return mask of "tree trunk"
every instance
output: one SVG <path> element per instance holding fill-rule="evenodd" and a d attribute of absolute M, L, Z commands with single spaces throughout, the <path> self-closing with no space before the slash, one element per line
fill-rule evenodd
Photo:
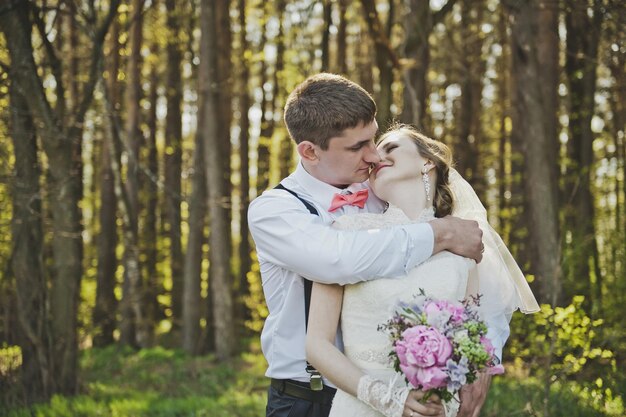
<path fill-rule="evenodd" d="M 140 147 L 142 134 L 140 129 L 141 69 L 141 55 L 143 20 L 143 0 L 133 0 L 132 7 L 132 23 L 130 27 L 129 44 L 130 52 L 127 71 L 128 82 L 126 90 L 126 101 L 125 150 L 127 154 L 126 179 L 125 186 L 128 199 L 128 229 L 125 234 L 124 251 L 124 279 L 122 305 L 122 317 L 120 343 L 139 347 L 147 344 L 149 337 L 145 321 L 145 314 L 142 303 L 143 297 L 143 289 L 139 254 L 140 250 L 138 234 L 140 181 L 139 168 Z"/>
<path fill-rule="evenodd" d="M 170 262 L 172 286 L 171 296 L 172 302 L 172 331 L 180 331 L 182 316 L 183 280 L 183 258 L 181 236 L 181 198 L 182 144 L 182 116 L 181 107 L 183 90 L 182 83 L 182 56 L 180 42 L 182 4 L 176 0 L 166 0 L 168 36 L 167 49 L 167 61 L 166 88 L 167 110 L 165 133 L 165 187 L 167 191 L 165 195 L 166 203 L 166 229 L 170 244 Z"/>
<path fill-rule="evenodd" d="M 615 84 L 610 99 L 611 110 L 613 114 L 613 120 L 611 132 L 615 142 L 615 155 L 617 162 L 617 167 L 618 171 L 615 176 L 615 191 L 616 200 L 614 229 L 618 234 L 615 239 L 614 254 L 614 259 L 621 259 L 626 260 L 626 248 L 618 242 L 623 242 L 626 236 L 624 220 L 626 219 L 626 171 L 626 142 L 623 131 L 626 133 L 626 57 L 619 51 L 612 51 L 611 53 L 609 66 L 611 73 L 615 80 Z M 624 276 L 625 267 L 624 262 L 614 262 L 614 277 Z M 620 182 L 619 170 L 621 170 L 622 176 Z"/>
<path fill-rule="evenodd" d="M 558 27 L 559 17 L 558 2 L 553 0 L 539 0 L 539 26 L 537 50 L 538 56 L 538 65 L 543 69 L 539 72 L 541 88 L 544 108 L 544 123 L 551 147 L 545 151 L 549 153 L 549 160 L 554 161 L 550 166 L 554 177 L 558 179 L 560 171 L 559 162 L 559 149 L 560 145 L 559 136 L 558 109 L 559 105 L 558 94 L 560 68 L 559 63 L 559 40 Z M 558 202 L 558 194 L 555 198 Z"/>
<path fill-rule="evenodd" d="M 220 154 L 223 159 L 223 188 L 227 193 L 223 196 L 227 199 L 225 202 L 229 210 L 231 204 L 230 191 L 232 189 L 230 160 L 231 156 L 231 138 L 233 82 L 234 81 L 232 55 L 232 37 L 230 19 L 230 0 L 218 0 L 214 2 L 214 7 L 216 27 L 216 39 L 219 46 L 216 57 L 217 63 L 216 80 L 219 86 L 217 92 L 219 101 L 218 112 L 218 133 Z M 230 227 L 228 227 L 227 233 L 224 238 L 228 237 L 229 243 L 231 234 Z M 229 223 L 230 225 L 231 212 L 227 209 Z M 282 8 L 278 10 L 284 10 L 283 6 Z"/>
<path fill-rule="evenodd" d="M 512 70 L 515 82 L 515 94 L 513 118 L 513 128 L 518 136 L 524 138 L 523 146 L 525 170 L 525 187 L 528 204 L 530 224 L 529 229 L 529 239 L 535 242 L 537 251 L 535 271 L 541 290 L 539 297 L 541 301 L 556 304 L 560 296 L 561 287 L 560 274 L 560 244 L 557 207 L 555 199 L 557 186 L 550 167 L 552 161 L 548 160 L 548 154 L 543 151 L 552 145 L 543 124 L 544 114 L 540 85 L 533 81 L 539 77 L 539 71 L 536 46 L 538 27 L 537 5 L 536 0 L 528 3 L 511 1 L 505 3 L 509 13 L 512 33 L 511 46 L 513 61 Z"/>
<path fill-rule="evenodd" d="M 283 82 L 285 47 L 284 29 L 282 19 L 282 11 L 286 7 L 285 0 L 278 0 L 277 7 L 281 10 L 278 36 L 277 43 L 277 52 L 275 68 L 273 76 L 272 109 L 278 109 L 283 107 L 281 94 Z M 291 171 L 292 155 L 292 139 L 287 135 L 279 139 L 279 159 L 278 157 L 280 178 L 287 177 Z M 277 122 L 276 117 L 278 112 L 274 111 L 273 118 L 273 123 Z"/>
<path fill-rule="evenodd" d="M 186 249 L 184 253 L 183 311 L 182 346 L 185 351 L 191 354 L 197 354 L 202 352 L 202 343 L 207 338 L 203 337 L 200 322 L 202 315 L 201 285 L 202 277 L 203 246 L 206 242 L 205 232 L 206 202 L 206 182 L 202 143 L 203 138 L 202 133 L 198 125 L 194 142 L 192 171 L 190 177 L 192 190 L 188 202 L 189 211 L 188 222 L 189 231 Z M 212 334 L 212 322 L 207 321 L 204 331 Z M 192 21 L 197 14 L 194 9 L 189 15 Z M 190 45 L 190 51 L 193 55 L 193 50 Z M 198 105 L 202 102 L 199 98 Z"/>
<path fill-rule="evenodd" d="M 430 60 L 430 51 L 428 39 L 432 29 L 432 16 L 429 2 L 417 0 L 410 0 L 410 9 L 405 12 L 405 31 L 407 35 L 404 48 L 405 57 L 409 60 L 410 64 L 404 70 L 404 78 L 405 88 L 403 93 L 404 103 L 401 118 L 402 122 L 412 124 L 422 130 L 424 129 L 424 117 L 426 106 L 427 90 L 426 75 Z"/>
<path fill-rule="evenodd" d="M 260 106 L 262 111 L 261 127 L 257 150 L 257 170 L 256 193 L 258 196 L 269 187 L 270 177 L 270 152 L 275 123 L 275 102 L 274 98 L 268 99 L 269 94 L 265 89 L 265 85 L 267 81 L 268 71 L 266 63 L 264 59 L 261 64 L 260 73 L 260 84 L 262 91 L 262 97 Z M 263 8 L 266 23 L 263 29 L 260 47 L 262 48 L 267 42 L 267 37 L 269 16 L 272 12 L 272 2 L 266 2 Z M 282 28 L 282 10 L 278 9 L 278 19 Z"/>
<path fill-rule="evenodd" d="M 203 152 L 202 133 L 198 128 L 193 155 L 193 170 L 191 176 L 192 192 L 188 203 L 189 207 L 189 234 L 185 254 L 183 290 L 183 323 L 182 331 L 183 349 L 190 354 L 198 354 L 201 350 L 200 326 L 201 310 L 201 278 L 203 253 L 202 248 L 206 238 L 204 234 L 206 211 L 206 184 Z"/>
<path fill-rule="evenodd" d="M 340 74 L 347 75 L 348 71 L 347 62 L 347 24 L 346 13 L 348 4 L 348 0 L 339 0 L 339 22 L 337 36 L 337 63 L 336 68 Z"/>
<path fill-rule="evenodd" d="M 56 393 L 71 395 L 77 391 L 77 310 L 80 282 L 82 275 L 82 231 L 79 204 L 82 182 L 75 160 L 77 145 L 80 141 L 85 114 L 93 98 L 93 91 L 100 76 L 100 63 L 102 56 L 102 45 L 110 24 L 117 10 L 118 0 L 112 0 L 107 16 L 90 33 L 92 37 L 91 62 L 79 106 L 70 112 L 69 122 L 65 124 L 58 118 L 46 96 L 33 56 L 32 37 L 33 23 L 30 19 L 29 3 L 23 2 L 14 2 L 11 7 L 0 14 L 0 27 L 4 33 L 11 61 L 10 77 L 19 94 L 23 96 L 39 130 L 49 167 L 49 205 L 52 218 L 53 281 L 50 287 L 50 299 L 51 334 L 50 339 L 51 377 L 54 383 L 49 395 Z M 63 77 L 55 77 L 58 89 L 63 83 Z M 50 53 L 51 59 L 56 58 Z"/>
<path fill-rule="evenodd" d="M 356 61 L 357 63 L 356 68 L 358 76 L 358 83 L 367 91 L 372 95 L 374 91 L 374 82 L 373 73 L 374 63 L 372 59 L 371 52 L 373 46 L 373 42 L 365 32 L 365 28 L 361 25 L 356 44 Z"/>
<path fill-rule="evenodd" d="M 407 35 L 404 47 L 404 53 L 408 63 L 403 70 L 404 84 L 403 99 L 404 103 L 401 115 L 401 122 L 411 124 L 428 133 L 430 127 L 426 120 L 427 116 L 427 101 L 428 93 L 427 74 L 430 64 L 430 52 L 429 37 L 436 23 L 441 21 L 452 9 L 457 0 L 449 0 L 436 12 L 432 12 L 429 1 L 411 0 L 407 3 L 409 8 L 405 11 L 404 28 Z"/>
<path fill-rule="evenodd" d="M 500 135 L 498 149 L 498 173 L 497 177 L 498 191 L 498 213 L 499 225 L 498 230 L 504 242 L 510 247 L 510 237 L 511 223 L 510 206 L 511 188 L 510 173 L 507 169 L 507 164 L 510 164 L 511 156 L 511 144 L 506 121 L 510 119 L 509 80 L 508 74 L 510 70 L 510 55 L 508 52 L 507 43 L 506 18 L 500 7 L 498 15 L 498 34 L 502 43 L 502 54 L 498 59 L 496 65 L 498 77 L 497 81 L 498 95 L 498 100 L 501 113 L 500 118 Z"/>
<path fill-rule="evenodd" d="M 246 56 L 249 47 L 246 37 L 247 33 L 246 28 L 245 0 L 238 0 L 240 33 L 240 57 L 241 61 L 239 106 L 240 110 L 240 135 L 239 140 L 240 148 L 239 152 L 240 156 L 240 231 L 241 239 L 239 247 L 239 255 L 240 265 L 237 300 L 238 317 L 243 320 L 249 319 L 249 311 L 246 306 L 245 299 L 249 294 L 249 288 L 247 276 L 252 266 L 249 228 L 247 220 L 248 206 L 250 202 L 249 153 L 249 131 L 250 127 L 249 112 L 251 101 L 248 85 L 250 76 L 249 61 Z"/>
<path fill-rule="evenodd" d="M 368 25 L 369 32 L 375 45 L 375 59 L 379 74 L 379 90 L 376 101 L 378 110 L 377 119 L 379 128 L 384 131 L 388 126 L 391 121 L 391 106 L 393 103 L 393 99 L 391 87 L 393 82 L 393 73 L 394 65 L 398 67 L 397 57 L 392 49 L 388 38 L 382 27 L 376 8 L 375 0 L 362 0 L 361 2 L 365 19 Z"/>
<path fill-rule="evenodd" d="M 321 51 L 322 55 L 321 60 L 321 72 L 327 72 L 331 69 L 329 68 L 330 58 L 330 27 L 332 24 L 332 2 L 329 0 L 323 0 L 323 16 L 324 26 L 322 36 Z"/>
<path fill-rule="evenodd" d="M 157 141 L 157 112 L 159 79 L 158 66 L 153 63 L 150 76 L 150 88 L 148 98 L 150 109 L 147 116 L 147 123 L 148 133 L 146 146 L 147 160 L 147 172 L 145 178 L 145 187 L 142 200 L 145 201 L 145 209 L 144 224 L 142 228 L 144 245 L 143 250 L 144 256 L 145 284 L 144 301 L 146 328 L 151 329 L 156 329 L 159 319 L 159 303 L 158 298 L 161 289 L 157 266 L 158 262 L 158 243 L 159 193 L 159 173 Z M 154 333 L 149 331 L 147 345 L 154 346 Z M 158 45 L 155 41 L 151 49 L 151 54 L 158 55 Z"/>
<path fill-rule="evenodd" d="M 36 137 L 34 124 L 25 100 L 17 90 L 13 82 L 10 86 L 11 120 L 11 134 L 15 157 L 15 172 L 13 193 L 12 244 L 12 259 L 11 266 L 16 279 L 17 311 L 19 325 L 20 345 L 22 352 L 22 364 L 21 369 L 24 392 L 27 396 L 28 403 L 47 400 L 53 391 L 53 378 L 49 356 L 51 348 L 50 344 L 49 321 L 46 310 L 48 295 L 43 258 L 43 230 L 41 218 L 41 206 L 40 171 Z"/>
<path fill-rule="evenodd" d="M 569 82 L 569 95 L 570 99 L 568 155 L 571 164 L 568 174 L 568 192 L 571 204 L 569 208 L 568 225 L 572 232 L 572 239 L 570 271 L 572 286 L 567 285 L 570 290 L 589 295 L 584 305 L 595 308 L 600 305 L 600 292 L 598 288 L 601 278 L 597 267 L 592 277 L 590 266 L 592 262 L 597 265 L 598 260 L 594 255 L 597 251 L 597 245 L 594 222 L 595 218 L 591 186 L 593 158 L 593 133 L 591 129 L 591 120 L 594 113 L 596 82 L 596 72 L 601 14 L 598 2 L 594 1 L 594 15 L 590 17 L 587 9 L 574 2 L 569 2 L 566 17 L 567 38 L 566 71 Z"/>
<path fill-rule="evenodd" d="M 219 360 L 227 359 L 233 354 L 235 346 L 234 342 L 232 300 L 230 281 L 230 241 L 223 238 L 228 235 L 228 215 L 225 203 L 228 199 L 224 185 L 223 173 L 228 162 L 222 158 L 218 126 L 219 114 L 218 108 L 221 104 L 216 88 L 216 69 L 218 45 L 215 30 L 217 26 L 215 12 L 211 0 L 201 0 L 201 32 L 199 90 L 199 112 L 198 129 L 203 138 L 203 151 L 207 184 L 208 204 L 210 220 L 210 262 L 212 267 L 210 279 L 212 286 L 210 294 L 213 304 L 215 332 L 215 341 L 216 355 Z"/>
<path fill-rule="evenodd" d="M 45 127 L 41 132 L 43 145 L 49 161 L 49 193 L 53 230 L 52 244 L 55 279 L 50 288 L 51 339 L 50 351 L 47 356 L 52 360 L 49 366 L 50 376 L 54 385 L 50 387 L 35 382 L 42 394 L 51 395 L 56 392 L 72 394 L 76 391 L 77 346 L 76 333 L 76 310 L 78 298 L 78 285 L 82 272 L 81 264 L 82 254 L 80 227 L 80 214 L 78 208 L 78 193 L 80 189 L 72 161 L 73 141 L 77 138 L 62 131 L 47 99 L 34 62 L 31 37 L 32 23 L 29 19 L 29 5 L 25 3 L 17 3 L 7 12 L 0 14 L 0 26 L 4 32 L 12 64 L 10 73 L 13 87 L 17 90 L 12 97 L 22 96 L 26 100 L 30 115 L 34 114 Z M 39 292 L 36 298 L 41 298 L 46 289 L 31 289 Z M 39 366 L 43 365 L 42 358 L 38 358 Z M 41 350 L 48 346 L 41 343 Z M 48 372 L 43 368 L 38 372 Z M 35 275 L 34 279 L 43 280 Z"/>
<path fill-rule="evenodd" d="M 483 85 L 482 80 L 486 68 L 486 64 L 482 56 L 482 37 L 474 29 L 480 28 L 482 22 L 481 3 L 476 7 L 475 2 L 464 0 L 461 5 L 462 45 L 462 50 L 464 54 L 461 59 L 463 69 L 461 75 L 461 91 L 460 104 L 458 108 L 458 136 L 459 144 L 456 158 L 458 162 L 457 169 L 463 177 L 467 178 L 479 197 L 484 201 L 486 185 L 483 173 L 479 168 L 480 145 L 482 138 L 480 119 L 482 108 L 481 102 Z"/>
<path fill-rule="evenodd" d="M 118 242 L 116 222 L 117 218 L 116 214 L 117 200 L 115 193 L 115 184 L 111 158 L 111 140 L 105 136 L 102 145 L 100 156 L 100 206 L 99 217 L 100 229 L 98 237 L 98 261 L 96 281 L 96 301 L 92 316 L 95 331 L 93 342 L 96 347 L 108 346 L 114 342 L 114 332 L 116 328 L 116 316 L 117 300 L 114 293 L 116 282 L 115 274 L 117 267 L 116 247 Z M 117 109 L 119 104 L 119 95 L 117 77 L 119 69 L 119 24 L 117 20 L 113 23 L 110 38 L 110 50 L 108 60 L 108 77 L 106 85 L 113 109 Z M 116 124 L 116 115 L 109 113 L 108 124 Z M 117 135 L 117 129 L 110 128 L 109 132 Z"/>

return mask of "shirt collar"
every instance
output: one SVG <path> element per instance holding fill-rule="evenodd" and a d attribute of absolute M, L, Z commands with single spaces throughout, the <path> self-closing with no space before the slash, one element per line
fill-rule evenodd
<path fill-rule="evenodd" d="M 353 193 L 360 190 L 368 188 L 367 182 L 363 183 L 354 183 L 344 189 L 341 189 L 319 180 L 308 173 L 300 160 L 297 165 L 296 169 L 292 175 L 294 180 L 321 206 L 326 209 L 330 208 L 331 202 L 335 193 L 345 193 L 348 191 Z"/>

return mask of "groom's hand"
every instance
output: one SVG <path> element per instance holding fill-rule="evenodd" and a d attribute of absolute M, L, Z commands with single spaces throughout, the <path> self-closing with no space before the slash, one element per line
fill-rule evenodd
<path fill-rule="evenodd" d="M 462 388 L 460 394 L 461 405 L 457 417 L 478 417 L 487 396 L 491 380 L 491 376 L 481 371 L 478 375 L 478 379 L 473 383 Z"/>
<path fill-rule="evenodd" d="M 447 217 L 435 219 L 429 222 L 433 230 L 435 238 L 435 243 L 433 253 L 434 254 L 444 250 L 447 250 L 461 256 L 474 259 L 478 264 L 482 259 L 482 253 L 484 250 L 484 246 L 482 242 L 482 231 L 479 227 L 477 222 L 472 220 L 466 220 L 451 216 L 445 216 Z"/>
<path fill-rule="evenodd" d="M 432 417 L 445 417 L 445 413 L 440 399 L 435 395 L 431 395 L 426 402 L 422 402 L 422 398 L 424 397 L 424 392 L 416 390 L 411 390 L 405 402 L 405 406 L 401 417 L 421 417 L 425 416 Z"/>

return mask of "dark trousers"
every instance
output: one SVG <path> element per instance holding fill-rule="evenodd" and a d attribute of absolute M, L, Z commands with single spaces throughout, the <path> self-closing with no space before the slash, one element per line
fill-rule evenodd
<path fill-rule="evenodd" d="M 266 409 L 266 417 L 328 417 L 331 406 L 331 401 L 315 402 L 305 399 L 293 396 L 270 385 L 268 391 L 268 401 Z M 335 389 L 328 387 L 324 387 L 324 390 L 330 399 L 334 395 Z M 299 384 L 305 385 L 303 382 Z"/>

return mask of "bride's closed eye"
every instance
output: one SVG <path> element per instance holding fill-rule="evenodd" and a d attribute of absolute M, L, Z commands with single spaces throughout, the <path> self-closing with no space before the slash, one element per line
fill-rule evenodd
<path fill-rule="evenodd" d="M 385 154 L 389 154 L 390 153 L 399 146 L 395 144 L 388 144 L 384 146 L 383 146 L 382 150 Z"/>

